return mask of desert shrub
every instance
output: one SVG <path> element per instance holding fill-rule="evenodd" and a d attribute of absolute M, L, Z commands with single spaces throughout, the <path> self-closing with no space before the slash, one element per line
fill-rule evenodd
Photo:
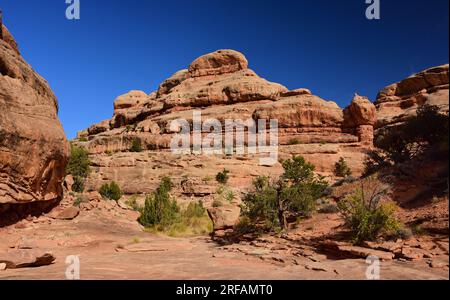
<path fill-rule="evenodd" d="M 235 199 L 235 195 L 233 191 L 229 188 L 225 186 L 219 186 L 216 191 L 216 193 L 214 196 L 214 201 L 220 202 L 221 204 L 226 203 L 232 203 Z"/>
<path fill-rule="evenodd" d="M 400 224 L 396 219 L 394 215 L 397 207 L 394 202 L 382 202 L 383 196 L 387 193 L 388 187 L 378 183 L 376 178 L 371 178 L 357 190 L 338 203 L 339 210 L 341 214 L 346 222 L 346 226 L 350 229 L 354 243 L 358 244 L 365 241 L 376 239 L 381 233 L 390 233 L 401 228 Z"/>
<path fill-rule="evenodd" d="M 77 207 L 81 207 L 79 206 L 83 203 L 86 203 L 90 201 L 84 197 L 80 196 L 81 197 L 77 197 L 74 202 L 73 205 L 73 206 Z"/>
<path fill-rule="evenodd" d="M 108 184 L 106 184 L 102 185 L 99 191 L 99 192 L 102 196 L 104 199 L 113 200 L 117 201 L 120 200 L 123 194 L 120 187 L 116 182 L 113 181 Z"/>
<path fill-rule="evenodd" d="M 130 152 L 141 152 L 143 151 L 142 144 L 141 140 L 138 138 L 134 138 L 132 142 L 132 144 L 130 148 Z"/>
<path fill-rule="evenodd" d="M 258 233 L 259 230 L 251 220 L 249 217 L 241 217 L 241 218 L 234 228 L 234 232 L 238 235 L 243 235 L 251 233 Z"/>
<path fill-rule="evenodd" d="M 223 171 L 218 173 L 216 176 L 216 181 L 221 184 L 227 184 L 227 183 L 229 179 L 229 175 L 230 171 L 225 169 Z"/>
<path fill-rule="evenodd" d="M 69 162 L 67 167 L 66 172 L 74 177 L 87 178 L 90 173 L 90 164 L 91 164 L 88 151 L 83 147 L 79 147 L 71 144 L 71 153 Z"/>
<path fill-rule="evenodd" d="M 170 192 L 173 186 L 169 177 L 164 177 L 158 189 L 151 195 L 147 196 L 144 208 L 141 209 L 141 214 L 139 221 L 148 231 L 156 233 L 162 233 L 175 237 L 180 236 L 201 235 L 210 233 L 212 230 L 212 223 L 201 201 L 190 203 L 185 210 L 181 210 L 175 199 L 171 199 Z"/>
<path fill-rule="evenodd" d="M 72 186 L 72 190 L 77 193 L 83 193 L 85 188 L 85 178 L 79 176 L 75 176 L 74 178 L 73 176 L 74 182 Z"/>
<path fill-rule="evenodd" d="M 201 201 L 197 202 L 190 202 L 184 213 L 184 217 L 189 218 L 199 218 L 205 215 L 206 211 L 206 210 L 203 205 L 203 202 Z"/>
<path fill-rule="evenodd" d="M 300 144 L 300 140 L 296 138 L 292 138 L 294 139 L 290 139 L 288 142 L 288 145 L 298 145 Z"/>
<path fill-rule="evenodd" d="M 80 137 L 82 138 L 79 138 L 79 142 L 88 142 L 88 138 L 84 137 Z"/>
<path fill-rule="evenodd" d="M 352 175 L 352 172 L 344 158 L 339 158 L 341 159 L 337 162 L 336 163 L 334 169 L 334 175 L 338 177 L 342 177 L 344 178 L 348 177 Z"/>
<path fill-rule="evenodd" d="M 288 228 L 287 216 L 298 216 L 309 217 L 316 208 L 316 201 L 328 186 L 324 179 L 315 175 L 314 172 L 315 167 L 311 164 L 305 161 L 304 157 L 295 157 L 283 162 L 284 173 L 278 180 L 271 180 L 267 177 L 259 177 L 253 181 L 254 191 L 248 193 L 244 196 L 242 208 L 242 216 L 247 218 L 254 224 L 260 225 L 264 230 L 271 231 L 278 231 Z"/>
<path fill-rule="evenodd" d="M 424 105 L 418 109 L 417 115 L 409 118 L 403 124 L 387 128 L 379 132 L 374 142 L 377 150 L 371 152 L 366 162 L 366 167 L 365 174 L 368 175 L 372 174 L 383 168 L 393 166 L 407 162 L 431 153 L 433 158 L 444 158 L 448 157 L 449 151 L 449 117 L 440 113 L 437 106 Z"/>
<path fill-rule="evenodd" d="M 139 221 L 143 226 L 148 227 L 160 226 L 164 228 L 174 224 L 179 216 L 180 209 L 175 199 L 171 199 L 170 193 L 173 187 L 172 180 L 168 177 L 164 177 L 161 181 L 160 185 L 154 193 L 147 196 L 145 201 L 145 205 L 141 212 L 141 217 L 140 215 Z"/>

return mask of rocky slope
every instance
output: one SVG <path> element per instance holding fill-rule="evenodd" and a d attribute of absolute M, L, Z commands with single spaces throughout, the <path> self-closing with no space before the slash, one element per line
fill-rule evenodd
<path fill-rule="evenodd" d="M 162 83 L 157 91 L 148 94 L 142 91 L 132 91 L 117 98 L 114 103 L 114 116 L 79 133 L 77 142 L 87 148 L 92 156 L 94 170 L 88 182 L 89 189 L 98 189 L 103 183 L 113 180 L 119 183 L 127 194 L 145 193 L 154 189 L 162 175 L 171 175 L 179 184 L 184 176 L 191 178 L 201 186 L 205 178 L 212 178 L 224 168 L 231 170 L 231 185 L 238 188 L 247 187 L 255 176 L 280 173 L 282 166 L 259 166 L 257 156 L 249 155 L 228 157 L 224 155 L 210 156 L 195 155 L 175 156 L 170 151 L 170 141 L 180 128 L 170 128 L 171 121 L 182 118 L 192 124 L 194 110 L 201 110 L 203 120 L 211 118 L 217 119 L 224 125 L 226 119 L 242 120 L 277 119 L 279 123 L 280 158 L 302 155 L 317 166 L 317 171 L 329 176 L 335 163 L 342 157 L 347 159 L 356 175 L 362 171 L 366 151 L 372 147 L 373 129 L 376 122 L 375 106 L 366 98 L 357 96 L 345 111 L 333 102 L 324 100 L 305 89 L 289 91 L 286 87 L 263 79 L 248 67 L 248 62 L 242 53 L 231 50 L 221 50 L 199 57 L 185 70 L 181 70 Z M 136 137 L 140 140 L 146 152 L 130 154 L 129 150 Z"/>
<path fill-rule="evenodd" d="M 0 23 L 1 30 L 0 47 L 0 214 L 10 209 L 15 214 L 28 209 L 33 205 L 38 207 L 42 201 L 42 206 L 62 200 L 63 192 L 61 183 L 65 173 L 65 168 L 68 158 L 68 144 L 62 127 L 57 117 L 58 107 L 57 100 L 47 82 L 33 70 L 21 56 L 16 43 L 6 28 Z"/>

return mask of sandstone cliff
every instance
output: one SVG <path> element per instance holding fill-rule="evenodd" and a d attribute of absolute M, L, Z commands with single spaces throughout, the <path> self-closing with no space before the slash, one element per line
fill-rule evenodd
<path fill-rule="evenodd" d="M 31 68 L 21 56 L 16 43 L 6 27 L 0 24 L 1 31 L 0 48 L 0 213 L 9 208 L 17 212 L 19 204 L 25 205 L 34 202 L 55 202 L 62 198 L 62 192 L 61 182 L 64 176 L 68 157 L 68 143 L 57 115 L 58 105 L 56 98 L 46 81 Z"/>
<path fill-rule="evenodd" d="M 169 127 L 172 120 L 182 118 L 192 123 L 193 110 L 201 110 L 203 119 L 215 118 L 223 123 L 227 119 L 237 119 L 241 120 L 278 119 L 280 129 L 280 159 L 301 154 L 317 166 L 317 171 L 329 175 L 340 157 L 346 158 L 355 173 L 361 173 L 366 151 L 372 147 L 374 125 L 376 121 L 375 106 L 366 98 L 357 96 L 346 110 L 341 109 L 335 102 L 323 100 L 306 89 L 289 90 L 280 84 L 270 82 L 260 77 L 248 67 L 249 63 L 242 53 L 231 50 L 219 50 L 196 59 L 188 68 L 177 72 L 161 84 L 158 90 L 149 94 L 142 91 L 132 91 L 115 99 L 113 117 L 78 133 L 78 142 L 88 149 L 92 156 L 94 171 L 88 181 L 89 188 L 98 189 L 101 184 L 113 180 L 117 181 L 128 194 L 145 193 L 154 189 L 162 175 L 169 175 L 181 181 L 183 177 L 189 177 L 201 183 L 202 179 L 212 177 L 224 168 L 230 169 L 232 175 L 231 184 L 236 187 L 247 187 L 255 176 L 282 172 L 279 164 L 272 167 L 260 166 L 256 158 L 250 155 L 229 157 L 223 156 L 177 156 L 170 154 L 170 141 L 176 131 Z M 145 153 L 130 153 L 129 149 L 137 137 L 142 143 Z"/>

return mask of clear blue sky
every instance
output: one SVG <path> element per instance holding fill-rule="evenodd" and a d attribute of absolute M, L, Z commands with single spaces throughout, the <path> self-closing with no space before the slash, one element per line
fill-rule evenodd
<path fill-rule="evenodd" d="M 159 83 L 178 70 L 187 67 L 190 62 L 200 55 L 223 48 L 231 48 L 245 53 L 252 69 L 268 80 L 281 83 L 292 89 L 306 87 L 323 98 L 336 101 L 342 107 L 347 105 L 355 92 L 368 96 L 373 100 L 380 89 L 413 73 L 432 66 L 448 63 L 449 43 L 449 0 L 381 0 L 381 21 L 370 21 L 365 18 L 365 0 L 276 0 L 81 0 L 81 21 L 69 21 L 65 18 L 66 0 L 0 0 L 0 6 L 4 12 L 4 21 L 14 35 L 26 60 L 48 81 L 59 99 L 61 120 L 69 138 L 73 138 L 78 130 L 111 117 L 115 97 L 135 88 L 149 92 L 157 89 Z"/>

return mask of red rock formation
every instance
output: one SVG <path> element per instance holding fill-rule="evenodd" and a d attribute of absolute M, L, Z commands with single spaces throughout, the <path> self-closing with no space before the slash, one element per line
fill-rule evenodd
<path fill-rule="evenodd" d="M 438 106 L 444 114 L 449 112 L 449 64 L 434 67 L 413 75 L 397 83 L 391 85 L 383 89 L 379 94 L 375 103 L 377 110 L 378 120 L 375 128 L 381 128 L 387 126 L 391 126 L 402 122 L 408 117 L 415 114 L 418 107 L 426 104 Z"/>
<path fill-rule="evenodd" d="M 20 55 L 14 40 L 5 27 L 1 26 L 2 37 L 0 41 L 0 213 L 5 209 L 4 205 L 14 208 L 33 202 L 51 202 L 61 200 L 63 191 L 61 183 L 65 174 L 65 169 L 68 159 L 68 144 L 62 127 L 57 117 L 58 107 L 56 98 L 46 81 L 29 66 Z"/>
<path fill-rule="evenodd" d="M 157 183 L 157 175 L 160 167 L 167 174 L 179 169 L 188 174 L 197 172 L 186 160 L 191 162 L 198 161 L 192 157 L 180 158 L 166 156 L 174 132 L 170 126 L 171 121 L 182 118 L 192 123 L 194 109 L 201 111 L 204 120 L 212 118 L 224 123 L 226 119 L 240 120 L 257 119 L 277 119 L 279 123 L 280 158 L 284 159 L 296 155 L 302 155 L 316 165 L 318 171 L 330 174 L 336 162 L 342 157 L 347 158 L 355 174 L 362 172 L 364 159 L 368 148 L 372 147 L 373 129 L 376 119 L 374 105 L 366 98 L 356 96 L 350 107 L 344 111 L 336 103 L 324 100 L 314 95 L 307 89 L 298 89 L 291 91 L 279 84 L 270 82 L 260 77 L 248 68 L 247 59 L 240 53 L 230 50 L 222 50 L 202 56 L 195 61 L 185 70 L 179 71 L 162 83 L 157 91 L 150 94 L 140 91 L 132 91 L 115 99 L 113 118 L 90 127 L 87 131 L 80 132 L 78 136 L 90 140 L 82 143 L 93 155 L 95 170 L 88 184 L 91 188 L 98 188 L 104 181 L 117 180 L 127 193 L 138 193 L 151 190 Z M 257 170 L 257 162 L 249 158 L 248 166 L 233 158 L 225 162 L 228 169 L 233 169 L 233 164 L 239 165 L 237 186 L 251 185 L 252 174 Z M 147 155 L 128 153 L 132 143 L 137 137 L 141 140 L 144 150 L 156 151 L 154 156 L 166 157 L 163 163 L 160 159 L 155 160 Z M 205 168 L 198 175 L 199 179 L 207 175 L 214 176 L 219 170 Z M 102 156 L 106 152 L 126 152 L 112 156 Z M 270 173 L 276 173 L 282 169 L 275 165 Z M 218 161 L 210 165 L 217 167 Z M 268 172 L 261 171 L 261 176 Z M 205 157 L 199 160 L 207 161 Z"/>

